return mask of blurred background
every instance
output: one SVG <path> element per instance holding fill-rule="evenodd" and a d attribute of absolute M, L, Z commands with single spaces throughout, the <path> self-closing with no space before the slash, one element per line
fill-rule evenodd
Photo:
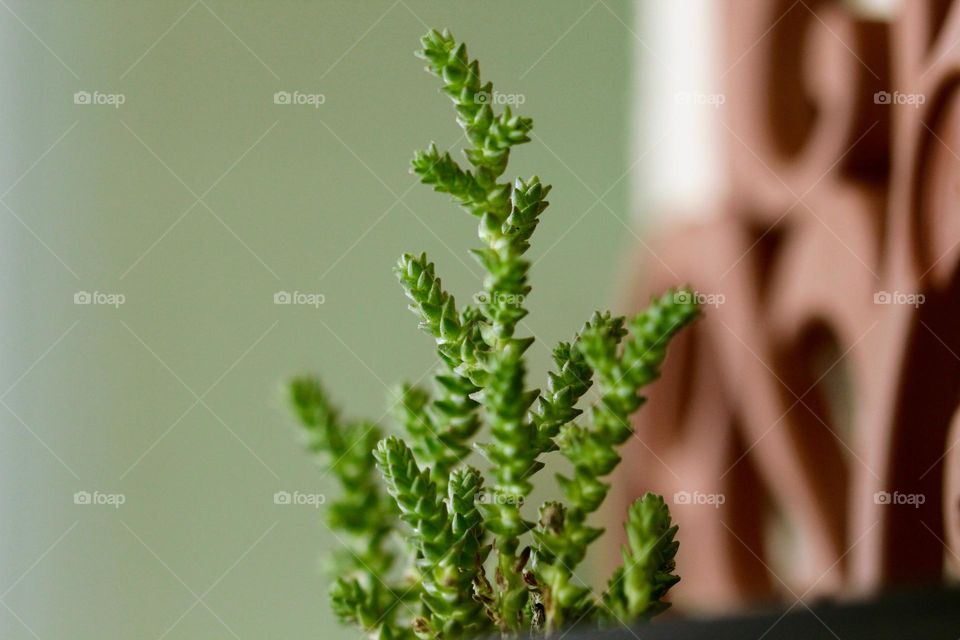
<path fill-rule="evenodd" d="M 0 101 L 0 282 L 6 302 L 0 334 L 0 458 L 0 634 L 5 638 L 356 637 L 330 616 L 320 561 L 335 543 L 316 508 L 273 504 L 275 491 L 322 494 L 332 487 L 307 454 L 283 402 L 280 383 L 297 372 L 318 371 L 348 415 L 385 420 L 387 384 L 424 377 L 435 362 L 430 342 L 421 334 L 390 269 L 401 252 L 427 251 L 450 289 L 465 300 L 479 289 L 479 271 L 465 250 L 476 243 L 475 221 L 407 174 L 412 152 L 434 140 L 443 148 L 461 145 L 451 106 L 412 53 L 428 27 L 448 27 L 466 43 L 498 91 L 524 101 L 519 110 L 535 118 L 534 141 L 515 152 L 510 174 L 542 176 L 555 189 L 532 251 L 534 292 L 527 324 L 536 336 L 531 381 L 543 379 L 551 345 L 572 335 L 594 309 L 610 307 L 624 281 L 622 259 L 637 242 L 637 175 L 647 151 L 630 116 L 639 86 L 641 10 L 626 1 L 454 2 L 407 0 L 340 2 L 185 0 L 138 2 L 1 0 L 2 94 Z M 281 291 L 313 295 L 319 306 L 273 304 Z"/>
<path fill-rule="evenodd" d="M 391 272 L 400 253 L 426 251 L 447 288 L 466 301 L 480 289 L 480 272 L 466 250 L 476 244 L 476 222 L 408 174 L 409 159 L 432 141 L 457 156 L 463 141 L 450 104 L 412 53 L 429 27 L 447 28 L 468 44 L 501 101 L 534 118 L 533 140 L 511 154 L 510 176 L 538 175 L 554 189 L 531 251 L 533 292 L 523 330 L 532 336 L 530 386 L 543 385 L 551 346 L 572 336 L 595 309 L 638 312 L 650 294 L 687 282 L 708 314 L 676 342 L 624 453 L 606 523 L 611 531 L 577 575 L 598 585 L 606 576 L 625 504 L 648 488 L 665 495 L 681 528 L 676 609 L 730 613 L 759 602 L 798 607 L 823 596 L 863 596 L 893 585 L 955 581 L 960 565 L 960 490 L 960 231 L 956 203 L 960 187 L 960 5 L 954 0 L 548 0 L 170 1 L 0 0 L 0 147 L 0 293 L 7 302 L 0 332 L 0 634 L 5 638 L 358 637 L 335 623 L 328 607 L 322 561 L 339 543 L 323 523 L 323 506 L 277 503 L 276 495 L 297 494 L 318 503 L 335 487 L 308 454 L 283 398 L 283 382 L 302 371 L 319 373 L 346 415 L 388 424 L 388 389 L 397 381 L 425 381 L 437 361 Z M 532 501 L 552 495 L 548 482 Z"/>

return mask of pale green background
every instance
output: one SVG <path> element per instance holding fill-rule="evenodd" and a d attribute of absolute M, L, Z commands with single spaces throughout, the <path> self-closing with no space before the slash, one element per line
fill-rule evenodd
<path fill-rule="evenodd" d="M 536 385 L 547 367 L 547 346 L 572 334 L 593 309 L 611 304 L 624 255 L 633 245 L 627 209 L 629 87 L 633 13 L 627 1 L 474 2 L 229 2 L 222 0 L 143 2 L 4 0 L 0 4 L 0 150 L 0 282 L 5 303 L 0 335 L 0 444 L 2 448 L 0 638 L 217 638 L 255 638 L 355 638 L 359 633 L 338 628 L 329 613 L 318 560 L 335 544 L 314 509 L 273 505 L 274 491 L 326 492 L 332 488 L 306 454 L 278 396 L 279 381 L 300 370 L 317 370 L 352 415 L 382 416 L 386 383 L 422 376 L 435 360 L 428 340 L 418 332 L 390 269 L 400 252 L 427 250 L 450 289 L 465 299 L 478 289 L 477 270 L 465 251 L 475 243 L 475 223 L 441 196 L 414 184 L 406 169 L 412 151 L 433 139 L 445 147 L 459 138 L 451 107 L 411 53 L 426 25 L 447 26 L 466 42 L 500 92 L 523 94 L 538 139 L 515 153 L 511 174 L 539 174 L 555 188 L 535 243 L 530 326 L 543 342 L 531 349 Z M 322 308 L 274 306 L 273 293 L 280 290 L 323 293 Z M 127 301 L 120 309 L 72 304 L 80 290 L 123 293 Z M 73 505 L 78 490 L 124 493 L 122 508 Z M 321 108 L 273 105 L 275 90 L 325 94 Z M 77 90 L 125 94 L 122 108 L 73 104 Z"/>

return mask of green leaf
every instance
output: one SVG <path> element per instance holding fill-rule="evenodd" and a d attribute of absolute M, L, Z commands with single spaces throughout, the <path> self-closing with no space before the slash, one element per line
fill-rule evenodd
<path fill-rule="evenodd" d="M 675 574 L 675 558 L 679 545 L 675 538 L 678 528 L 672 524 L 669 508 L 661 497 L 650 492 L 630 506 L 626 527 L 628 542 L 622 552 L 623 565 L 613 574 L 603 599 L 609 613 L 621 620 L 649 619 L 667 609 L 671 605 L 662 601 L 668 590 L 681 579 Z"/>

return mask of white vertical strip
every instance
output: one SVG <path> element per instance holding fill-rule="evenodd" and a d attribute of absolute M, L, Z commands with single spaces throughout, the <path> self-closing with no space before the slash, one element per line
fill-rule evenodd
<path fill-rule="evenodd" d="M 18 573 L 13 550 L 17 548 L 25 534 L 15 510 L 9 500 L 17 483 L 9 476 L 16 456 L 17 443 L 13 430 L 19 427 L 6 409 L 0 408 L 3 415 L 0 421 L 0 479 L 3 485 L 0 489 L 0 517 L 6 523 L 18 522 L 16 526 L 6 526 L 5 531 L 8 538 L 0 549 L 0 570 L 9 584 Z M 15 122 L 14 114 L 15 88 L 7 87 L 0 95 L 0 136 L 11 143 L 0 151 L 0 176 L 4 177 L 0 189 L 0 193 L 8 189 L 9 183 L 15 179 L 14 149 L 19 147 L 23 137 Z M 23 274 L 8 274 L 0 280 L 0 299 L 5 300 L 4 313 L 0 314 L 0 331 L 6 337 L 16 335 L 18 327 L 22 328 L 22 323 L 18 320 L 24 316 Z M 0 29 L 0 60 L 5 67 L 2 74 L 3 78 L 13 78 L 12 68 L 17 68 L 17 44 L 24 44 L 12 36 L 12 17 Z M 0 256 L 20 256 L 15 239 L 7 230 L 13 228 L 9 212 L 0 204 L 0 216 L 6 216 L 5 224 L 0 227 Z M 7 356 L 2 359 L 2 379 L 11 382 L 20 374 L 16 371 L 19 359 Z"/>
<path fill-rule="evenodd" d="M 630 204 L 635 216 L 668 214 L 674 217 L 697 218 L 716 210 L 715 203 L 727 194 L 728 184 L 719 117 L 727 102 L 720 76 L 724 73 L 722 6 L 723 0 L 645 0 L 637 4 L 635 31 L 642 41 L 635 47 L 632 84 L 633 118 L 631 137 L 631 163 L 642 157 L 633 169 Z M 845 0 L 854 10 L 876 19 L 891 19 L 902 5 L 903 0 Z"/>
<path fill-rule="evenodd" d="M 726 185 L 720 146 L 720 126 L 718 118 L 726 100 L 720 85 L 720 0 L 651 0 L 638 4 L 636 30 L 644 44 L 636 45 L 634 75 L 632 159 L 646 154 L 637 166 L 631 194 L 632 211 L 700 216 L 711 209 L 710 205 L 723 195 Z"/>
<path fill-rule="evenodd" d="M 875 19 L 891 19 L 899 9 L 902 4 L 902 0 L 847 0 L 848 4 L 863 15 L 871 17 Z"/>

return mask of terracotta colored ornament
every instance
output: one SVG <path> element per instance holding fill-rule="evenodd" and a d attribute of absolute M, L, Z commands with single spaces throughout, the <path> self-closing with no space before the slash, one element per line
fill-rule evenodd
<path fill-rule="evenodd" d="M 812 599 L 826 594 L 867 594 L 891 584 L 944 582 L 947 564 L 960 569 L 960 107 L 960 1 L 904 2 L 890 24 L 857 16 L 848 3 L 730 0 L 728 7 L 725 122 L 733 196 L 700 225 L 666 231 L 638 261 L 630 310 L 676 281 L 690 283 L 704 302 L 706 317 L 674 350 L 645 410 L 640 412 L 622 481 L 625 499 L 647 486 L 674 497 L 674 513 L 683 533 L 678 565 L 685 586 L 677 590 L 678 603 L 718 608 L 764 598 Z"/>

